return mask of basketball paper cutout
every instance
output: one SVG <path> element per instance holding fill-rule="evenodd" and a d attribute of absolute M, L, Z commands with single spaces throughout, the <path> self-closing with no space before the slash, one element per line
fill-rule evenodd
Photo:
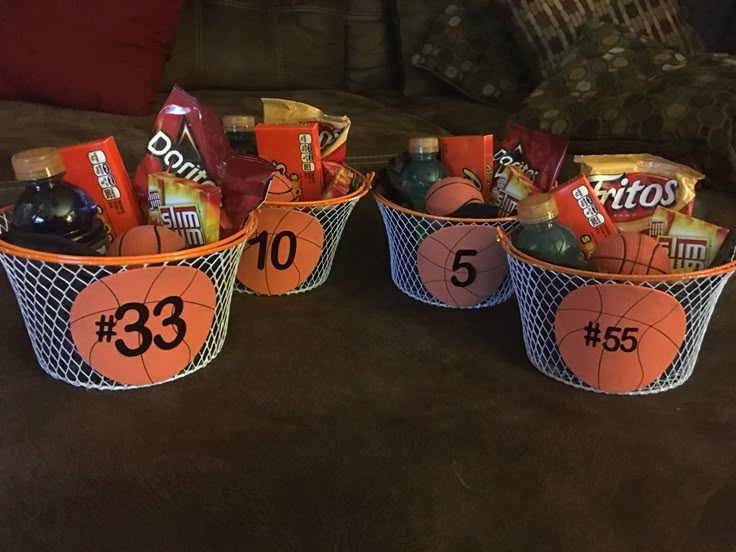
<path fill-rule="evenodd" d="M 276 201 L 285 202 L 298 201 L 300 198 L 300 190 L 285 176 L 281 172 L 275 171 L 273 176 L 269 188 L 266 199 L 266 201 Z"/>
<path fill-rule="evenodd" d="M 72 339 L 85 362 L 102 375 L 117 382 L 130 385 L 145 385 L 164 381 L 176 375 L 191 362 L 204 345 L 214 320 L 216 297 L 214 285 L 208 276 L 195 268 L 182 266 L 142 268 L 110 275 L 95 282 L 81 292 L 73 303 L 70 313 L 70 323 Z"/>
<path fill-rule="evenodd" d="M 320 259 L 324 244 L 324 232 L 321 224 L 316 218 L 306 213 L 289 209 L 268 207 L 262 209 L 258 215 L 259 226 L 256 235 L 248 241 L 240 262 L 237 275 L 239 281 L 249 289 L 261 294 L 276 295 L 288 292 L 299 286 L 312 274 Z"/>
<path fill-rule="evenodd" d="M 420 278 L 427 289 L 436 299 L 449 306 L 460 307 L 470 307 L 480 304 L 495 293 L 503 281 L 508 271 L 506 255 L 498 241 L 498 232 L 495 227 L 474 225 L 459 225 L 438 230 L 423 240 L 417 251 L 417 262 Z"/>
<path fill-rule="evenodd" d="M 484 199 L 480 190 L 469 179 L 456 177 L 448 177 L 440 180 L 430 187 L 425 196 L 425 208 L 428 213 L 437 216 L 448 216 L 464 206 L 473 203 L 483 203 Z"/>
<path fill-rule="evenodd" d="M 607 392 L 622 393 L 634 391 L 650 384 L 663 374 L 673 361 L 684 341 L 687 323 L 683 307 L 674 297 L 661 291 L 639 286 L 619 284 L 588 285 L 575 290 L 565 297 L 557 310 L 555 322 L 555 337 L 563 359 L 571 371 L 584 382 L 593 387 Z"/>

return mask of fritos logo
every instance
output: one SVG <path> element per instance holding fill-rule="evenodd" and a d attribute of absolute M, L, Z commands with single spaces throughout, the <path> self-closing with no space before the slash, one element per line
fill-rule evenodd
<path fill-rule="evenodd" d="M 672 207 L 677 204 L 678 180 L 648 174 L 630 173 L 623 173 L 611 175 L 589 175 L 589 180 L 602 204 L 610 214 L 614 222 L 626 222 L 643 218 L 650 215 L 655 210 L 657 206 Z"/>

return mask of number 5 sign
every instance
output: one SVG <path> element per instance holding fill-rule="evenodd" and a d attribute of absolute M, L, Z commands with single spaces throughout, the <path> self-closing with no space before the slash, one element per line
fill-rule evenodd
<path fill-rule="evenodd" d="M 476 225 L 459 225 L 438 230 L 423 240 L 417 251 L 417 264 L 420 277 L 424 285 L 434 298 L 449 306 L 458 307 L 472 307 L 485 301 L 497 291 L 506 276 L 508 269 L 506 255 L 498 241 L 498 231 L 495 227 Z"/>
<path fill-rule="evenodd" d="M 324 244 L 324 231 L 319 221 L 310 214 L 287 208 L 265 207 L 258 214 L 259 227 L 257 234 L 249 240 L 240 262 L 237 275 L 239 281 L 249 289 L 258 293 L 269 295 L 276 295 L 286 293 L 301 285 L 314 271 L 320 260 Z"/>

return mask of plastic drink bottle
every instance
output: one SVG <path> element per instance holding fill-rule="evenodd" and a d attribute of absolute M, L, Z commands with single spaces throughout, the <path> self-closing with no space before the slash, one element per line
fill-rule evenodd
<path fill-rule="evenodd" d="M 97 206 L 92 198 L 82 189 L 69 183 L 64 180 L 65 169 L 62 158 L 57 148 L 36 148 L 20 152 L 12 156 L 11 162 L 17 180 L 26 186 L 14 204 L 11 229 L 24 232 L 56 236 L 67 239 L 104 254 L 107 244 L 107 237 L 103 223 L 97 213 Z"/>
<path fill-rule="evenodd" d="M 586 270 L 596 270 L 586 262 L 579 245 L 579 240 L 572 230 L 557 222 L 558 210 L 554 197 L 548 193 L 531 194 L 520 201 L 517 206 L 518 220 L 522 226 L 520 230 L 512 235 L 512 241 L 515 247 L 528 255 L 532 257 L 551 264 Z"/>
<path fill-rule="evenodd" d="M 425 213 L 425 196 L 430 187 L 438 181 L 448 176 L 448 172 L 445 166 L 438 160 L 439 142 L 438 137 L 422 137 L 409 139 L 409 149 L 410 159 L 402 169 L 400 173 L 402 190 L 410 200 L 413 209 Z"/>
<path fill-rule="evenodd" d="M 243 154 L 257 155 L 257 149 L 255 135 L 255 118 L 251 115 L 225 115 L 222 120 L 226 135 L 234 153 Z"/>

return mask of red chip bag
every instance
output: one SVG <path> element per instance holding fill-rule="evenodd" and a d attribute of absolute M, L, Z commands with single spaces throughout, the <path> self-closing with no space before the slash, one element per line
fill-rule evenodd
<path fill-rule="evenodd" d="M 567 137 L 550 134 L 541 131 L 533 130 L 514 123 L 501 141 L 494 155 L 496 166 L 494 180 L 502 173 L 503 167 L 509 164 L 519 166 L 539 190 L 546 192 L 553 188 L 567 149 L 569 141 Z"/>
<path fill-rule="evenodd" d="M 223 215 L 221 238 L 244 225 L 249 213 L 264 201 L 274 170 L 273 164 L 254 156 L 238 155 L 231 150 L 219 118 L 195 98 L 178 87 L 174 87 L 156 119 L 152 136 L 147 144 L 147 149 L 137 168 L 133 182 L 136 193 L 142 204 L 147 203 L 148 185 L 148 174 L 164 172 L 202 184 L 217 184 L 222 190 Z"/>

